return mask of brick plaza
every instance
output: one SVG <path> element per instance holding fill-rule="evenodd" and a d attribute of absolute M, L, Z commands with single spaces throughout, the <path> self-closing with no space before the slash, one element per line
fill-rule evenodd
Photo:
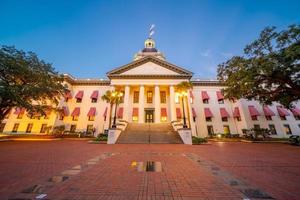
<path fill-rule="evenodd" d="M 232 142 L 190 146 L 181 144 L 175 145 L 119 144 L 115 145 L 97 144 L 89 144 L 85 141 L 75 141 L 61 140 L 63 141 L 7 142 L 0 143 L 0 199 L 34 199 L 38 198 L 45 199 L 124 199 L 282 199 L 286 200 L 299 199 L 300 193 L 300 147 L 283 144 L 261 144 Z M 146 166 L 147 160 L 161 163 L 161 171 L 140 171 L 135 163 L 142 163 Z"/>

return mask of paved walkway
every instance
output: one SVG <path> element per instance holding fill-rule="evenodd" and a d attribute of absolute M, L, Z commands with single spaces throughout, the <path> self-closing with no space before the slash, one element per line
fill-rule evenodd
<path fill-rule="evenodd" d="M 282 144 L 216 143 L 209 145 L 192 146 L 182 145 L 119 145 L 89 144 L 85 141 L 49 141 L 47 142 L 1 142 L 0 147 L 0 199 L 79 199 L 195 199 L 299 199 L 300 195 L 300 148 Z M 152 161 L 156 162 L 154 166 L 150 164 L 146 161 Z"/>

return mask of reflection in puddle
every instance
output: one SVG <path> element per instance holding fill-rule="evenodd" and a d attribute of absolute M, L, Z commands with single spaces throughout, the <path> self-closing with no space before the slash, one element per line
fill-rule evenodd
<path fill-rule="evenodd" d="M 161 162 L 151 161 L 143 162 L 139 162 L 133 161 L 131 164 L 132 167 L 136 167 L 137 171 L 140 172 L 162 172 L 162 166 Z"/>
<path fill-rule="evenodd" d="M 70 177 L 66 176 L 53 176 L 53 177 L 49 179 L 49 182 L 57 183 L 62 182 L 68 179 Z"/>

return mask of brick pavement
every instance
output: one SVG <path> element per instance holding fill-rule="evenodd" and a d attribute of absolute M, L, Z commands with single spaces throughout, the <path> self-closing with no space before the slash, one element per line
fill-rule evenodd
<path fill-rule="evenodd" d="M 300 147 L 278 144 L 216 143 L 209 145 L 192 146 L 182 145 L 103 145 L 89 144 L 85 141 L 53 141 L 51 142 L 1 142 L 0 147 L 0 199 L 17 198 L 35 198 L 39 192 L 48 195 L 43 199 L 242 199 L 248 197 L 243 192 L 245 188 L 254 188 L 270 197 L 277 199 L 299 199 L 300 191 L 299 179 L 300 175 Z M 159 161 L 162 165 L 162 172 L 138 172 L 135 166 L 131 166 L 132 161 Z M 36 193 L 24 194 L 23 191 L 35 185 L 43 186 L 42 190 Z M 64 173 L 68 178 L 62 182 L 49 183 L 49 178 L 59 176 Z M 81 170 L 76 171 L 79 165 Z"/>

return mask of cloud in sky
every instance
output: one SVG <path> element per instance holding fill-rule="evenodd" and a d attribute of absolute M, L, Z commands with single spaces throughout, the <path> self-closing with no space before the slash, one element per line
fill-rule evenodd
<path fill-rule="evenodd" d="M 204 50 L 206 51 L 200 52 L 200 54 L 201 56 L 206 57 L 211 57 L 211 50 L 209 49 Z"/>

